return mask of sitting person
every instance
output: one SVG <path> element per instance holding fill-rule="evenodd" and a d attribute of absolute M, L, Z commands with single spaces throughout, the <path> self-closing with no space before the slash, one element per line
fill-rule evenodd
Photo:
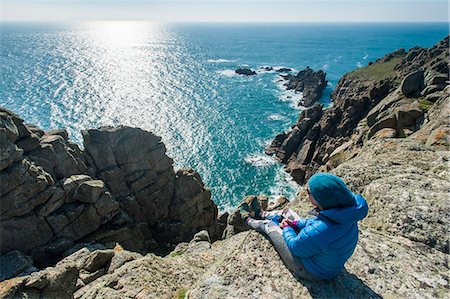
<path fill-rule="evenodd" d="M 275 224 L 283 217 L 279 215 L 269 215 L 257 212 L 248 213 L 248 205 L 241 206 L 241 212 L 246 220 L 246 225 L 266 235 L 274 246 L 287 268 L 297 277 L 310 280 L 332 279 L 336 277 L 344 267 L 345 262 L 349 259 L 355 250 L 358 238 L 358 227 L 357 222 L 365 218 L 368 212 L 368 207 L 364 198 L 351 192 L 340 178 L 332 174 L 320 173 L 312 176 L 307 183 L 306 189 L 310 201 L 314 207 L 317 215 L 313 218 L 292 220 L 284 218 L 279 225 Z"/>

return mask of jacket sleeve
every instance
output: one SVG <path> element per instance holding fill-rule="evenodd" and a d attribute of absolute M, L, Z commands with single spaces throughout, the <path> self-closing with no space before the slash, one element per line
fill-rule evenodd
<path fill-rule="evenodd" d="M 311 218 L 300 218 L 299 220 L 298 218 L 296 225 L 299 230 L 303 229 L 306 225 L 307 226 L 310 219 Z"/>
<path fill-rule="evenodd" d="M 313 223 L 311 223 L 305 227 L 301 230 L 299 234 L 296 234 L 293 228 L 289 227 L 285 227 L 283 230 L 283 236 L 286 243 L 290 251 L 295 255 L 301 257 L 307 257 L 315 255 L 326 249 L 328 245 L 326 241 L 320 233 Z"/>

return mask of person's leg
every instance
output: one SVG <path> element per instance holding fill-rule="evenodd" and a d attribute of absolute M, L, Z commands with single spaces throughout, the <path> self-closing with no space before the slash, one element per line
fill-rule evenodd
<path fill-rule="evenodd" d="M 310 280 L 318 280 L 316 278 L 307 272 L 301 262 L 300 258 L 293 255 L 290 251 L 282 235 L 282 231 L 273 221 L 267 220 L 257 220 L 249 218 L 246 223 L 251 228 L 267 236 L 278 253 L 281 259 L 287 268 L 297 277 L 298 277 Z"/>
<path fill-rule="evenodd" d="M 252 229 L 253 229 L 263 234 L 267 234 L 265 232 L 265 224 L 266 222 L 270 222 L 270 220 L 257 220 L 253 218 L 249 217 L 246 221 L 246 225 Z"/>

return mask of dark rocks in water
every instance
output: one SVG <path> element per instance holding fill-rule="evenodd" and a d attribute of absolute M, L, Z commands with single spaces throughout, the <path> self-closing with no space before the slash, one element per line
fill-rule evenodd
<path fill-rule="evenodd" d="M 0 108 L 0 135 L 2 151 L 0 157 L 0 180 L 2 184 L 0 195 L 2 202 L 0 212 L 0 253 L 7 256 L 17 251 L 32 257 L 37 266 L 52 264 L 69 248 L 79 243 L 99 243 L 111 248 L 117 242 L 128 249 L 143 252 L 159 247 L 169 247 L 179 242 L 189 240 L 198 231 L 206 229 L 214 240 L 219 238 L 224 228 L 219 226 L 217 219 L 217 207 L 211 199 L 211 193 L 204 185 L 198 173 L 190 168 L 174 172 L 172 159 L 167 156 L 165 147 L 160 138 L 149 132 L 137 128 L 123 127 L 107 127 L 83 132 L 85 151 L 69 140 L 67 131 L 61 129 L 44 132 L 36 127 L 23 124 L 23 120 L 7 109 Z M 7 274 L 2 270 L 1 276 L 5 278 L 18 273 Z"/>
<path fill-rule="evenodd" d="M 315 117 L 306 117 L 308 109 L 302 112 L 296 124 L 293 125 L 290 131 L 277 135 L 271 144 L 265 151 L 274 156 L 286 165 L 286 169 L 299 184 L 305 183 L 311 175 L 318 171 L 326 171 L 352 156 L 352 151 L 362 146 L 367 140 L 381 136 L 394 136 L 398 138 L 412 135 L 417 136 L 416 132 L 428 123 L 427 112 L 437 103 L 441 104 L 448 96 L 449 74 L 439 70 L 447 70 L 449 36 L 436 45 L 428 49 L 416 47 L 407 52 L 401 49 L 389 54 L 370 65 L 345 74 L 339 81 L 331 95 L 333 107 L 320 112 L 321 108 L 313 108 Z M 287 75 L 283 77 L 288 80 L 287 87 L 297 90 L 305 89 L 304 83 L 294 78 L 298 76 Z M 430 128 L 430 136 L 438 136 L 447 130 L 440 125 Z M 438 146 L 446 143 L 444 138 L 437 141 L 427 141 L 424 136 L 424 142 Z M 303 71 L 303 76 L 314 73 L 311 69 Z M 377 134 L 382 129 L 383 133 Z"/>
<path fill-rule="evenodd" d="M 256 75 L 256 72 L 248 68 L 239 68 L 234 72 L 240 75 L 245 75 L 249 76 Z"/>
<path fill-rule="evenodd" d="M 281 76 L 288 82 L 283 85 L 289 90 L 294 90 L 297 92 L 303 92 L 303 98 L 300 104 L 306 107 L 309 107 L 313 105 L 319 100 L 322 95 L 323 90 L 326 86 L 327 82 L 325 79 L 326 75 L 322 70 L 315 72 L 311 68 L 307 67 L 296 75 L 289 75 Z"/>
<path fill-rule="evenodd" d="M 276 73 L 277 72 L 283 73 L 290 72 L 293 70 L 289 68 L 278 68 L 280 69 L 276 69 Z"/>
<path fill-rule="evenodd" d="M 292 69 L 283 67 L 279 68 L 276 68 L 268 66 L 262 66 L 258 69 L 265 71 L 275 71 L 281 73 L 287 73 L 292 71 Z"/>
<path fill-rule="evenodd" d="M 261 65 L 260 70 L 267 71 L 273 71 L 274 70 L 273 67 L 267 66 L 262 66 Z"/>

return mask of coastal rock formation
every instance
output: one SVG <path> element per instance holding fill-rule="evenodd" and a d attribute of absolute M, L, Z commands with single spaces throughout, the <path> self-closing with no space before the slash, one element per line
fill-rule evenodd
<path fill-rule="evenodd" d="M 188 227 L 208 226 L 210 218 L 197 216 L 202 211 L 216 215 L 215 206 L 210 204 L 210 195 L 195 170 L 183 169 L 175 173 L 159 139 L 151 133 L 124 127 L 91 130 L 84 133 L 86 151 L 79 155 L 67 151 L 85 165 L 85 174 L 73 174 L 59 181 L 27 157 L 27 151 L 16 144 L 23 139 L 21 120 L 9 111 L 1 110 L 1 182 L 7 182 L 8 189 L 2 190 L 2 221 L 29 221 L 26 232 L 15 230 L 35 243 L 37 233 L 46 242 L 21 253 L 8 243 L 10 251 L 0 257 L 1 278 L 20 276 L 0 282 L 0 298 L 284 298 L 447 298 L 450 283 L 448 273 L 449 244 L 448 233 L 450 174 L 449 131 L 450 99 L 448 95 L 448 59 L 448 38 L 431 49 L 414 48 L 407 52 L 399 50 L 370 65 L 371 69 L 361 69 L 354 80 L 347 73 L 335 95 L 342 93 L 342 101 L 334 104 L 342 109 L 332 108 L 324 111 L 319 104 L 301 113 L 300 120 L 290 132 L 278 138 L 272 153 L 289 165 L 293 156 L 312 161 L 318 150 L 326 150 L 316 168 L 293 168 L 290 173 L 330 170 L 343 178 L 352 190 L 363 195 L 369 203 L 369 214 L 359 225 L 360 231 L 358 244 L 344 271 L 334 281 L 312 282 L 297 279 L 286 269 L 270 242 L 256 231 L 248 231 L 243 225 L 239 211 L 222 214 L 218 221 L 225 239 L 214 241 L 216 230 L 203 230 L 176 246 L 172 252 L 164 257 L 149 253 L 145 255 L 129 251 L 114 243 L 118 236 L 110 239 L 92 238 L 92 234 L 75 241 L 78 228 L 89 231 L 97 222 L 72 224 L 87 211 L 103 214 L 105 221 L 95 232 L 111 228 L 126 228 L 122 236 L 135 237 L 126 230 L 137 227 L 142 234 L 147 227 L 153 241 L 167 238 L 153 229 L 153 220 L 144 217 L 169 214 L 168 218 L 155 224 L 172 236 L 176 230 L 194 233 Z M 32 264 L 32 259 L 37 253 L 54 254 L 62 251 L 65 257 L 54 266 L 38 271 Z M 153 186 L 164 186 L 172 195 L 169 202 L 153 208 L 153 202 L 142 201 L 140 189 L 151 198 Z M 423 64 L 423 86 L 408 86 L 405 79 L 422 60 L 428 61 L 432 55 L 432 62 Z M 310 208 L 306 192 L 301 192 L 287 205 L 304 217 Z M 146 153 L 128 157 L 127 149 L 120 146 L 124 143 L 136 144 Z M 266 197 L 260 195 L 259 200 L 264 209 L 285 205 L 283 198 L 271 205 Z M 357 81 L 364 75 L 373 79 L 383 77 L 378 85 L 362 87 L 363 81 Z M 44 137 L 45 133 L 27 125 L 31 139 Z M 60 223 L 62 238 L 51 237 Z M 26 144 L 35 149 L 38 145 L 29 138 Z M 89 239 L 103 243 L 80 244 Z M 138 181 L 145 176 L 147 184 Z M 303 144 L 297 152 L 296 143 Z M 145 218 L 137 225 L 139 217 Z"/>
<path fill-rule="evenodd" d="M 235 70 L 235 72 L 236 74 L 249 76 L 256 75 L 256 72 L 248 68 L 239 68 Z"/>
<path fill-rule="evenodd" d="M 267 66 L 261 66 L 259 69 L 263 71 L 273 71 L 274 70 L 273 67 Z"/>
<path fill-rule="evenodd" d="M 0 224 L 0 253 L 8 257 L 15 252 L 34 263 L 13 267 L 9 274 L 2 268 L 2 279 L 18 275 L 34 265 L 41 266 L 55 263 L 64 252 L 80 243 L 96 243 L 111 247 L 117 242 L 129 250 L 144 252 L 154 248 L 175 246 L 179 242 L 189 240 L 198 230 L 207 229 L 213 238 L 218 238 L 222 233 L 217 221 L 217 208 L 212 201 L 210 192 L 204 185 L 198 173 L 191 169 L 179 170 L 176 174 L 172 165 L 173 161 L 167 156 L 161 138 L 140 129 L 125 127 L 107 127 L 83 132 L 85 150 L 81 150 L 78 145 L 70 141 L 65 130 L 54 130 L 45 132 L 33 126 L 24 124 L 22 119 L 4 108 L 0 108 L 1 169 L 0 174 L 1 187 Z"/>
<path fill-rule="evenodd" d="M 323 90 L 326 86 L 327 82 L 325 79 L 326 75 L 322 70 L 315 72 L 311 68 L 307 67 L 296 75 L 282 75 L 283 79 L 289 81 L 283 85 L 289 90 L 294 90 L 297 92 L 303 92 L 303 98 L 299 104 L 306 107 L 309 107 L 313 105 L 321 98 Z M 284 72 L 291 69 L 281 69 L 276 71 Z"/>
<path fill-rule="evenodd" d="M 293 69 L 287 68 L 282 67 L 277 69 L 276 68 L 276 72 L 284 73 L 289 72 L 293 71 L 291 70 Z"/>
<path fill-rule="evenodd" d="M 259 69 L 263 71 L 275 71 L 281 73 L 287 73 L 292 71 L 292 69 L 284 67 L 280 67 L 276 68 L 269 66 L 261 66 Z"/>
<path fill-rule="evenodd" d="M 317 105 L 302 112 L 296 124 L 293 125 L 290 131 L 277 135 L 266 151 L 286 165 L 286 169 L 298 183 L 303 184 L 314 173 L 321 169 L 331 169 L 352 156 L 352 152 L 366 143 L 372 138 L 389 137 L 403 138 L 416 132 L 423 127 L 427 127 L 431 119 L 429 111 L 437 102 L 441 108 L 448 104 L 441 102 L 448 98 L 449 89 L 448 64 L 449 54 L 448 50 L 449 40 L 447 37 L 436 45 L 428 49 L 416 47 L 407 52 L 402 49 L 389 54 L 370 65 L 345 74 L 339 81 L 331 96 L 333 103 L 332 107 L 324 110 Z M 433 136 L 441 136 L 448 131 L 448 126 L 439 123 L 439 128 L 429 128 L 427 132 Z M 429 145 L 438 143 L 448 146 L 448 138 L 434 138 L 440 141 L 428 141 Z"/>

